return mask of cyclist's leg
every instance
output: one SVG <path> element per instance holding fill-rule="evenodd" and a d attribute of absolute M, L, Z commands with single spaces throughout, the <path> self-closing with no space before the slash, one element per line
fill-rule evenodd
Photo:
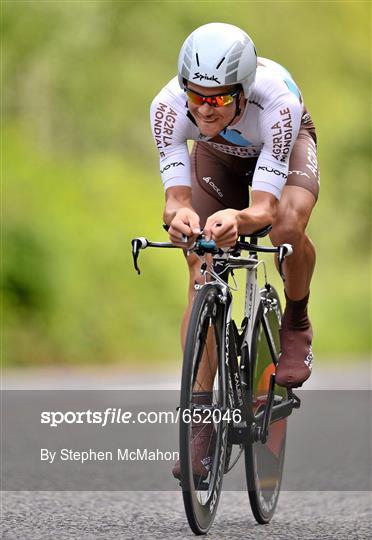
<path fill-rule="evenodd" d="M 274 245 L 278 245 L 282 243 L 289 243 L 293 245 L 294 249 L 293 254 L 285 260 L 284 267 L 285 279 L 285 289 L 287 296 L 293 300 L 300 300 L 308 294 L 311 280 L 315 265 L 316 254 L 314 246 L 306 232 L 308 222 L 316 201 L 313 195 L 308 191 L 301 187 L 295 186 L 285 186 L 282 195 L 279 205 L 277 217 L 270 236 L 271 240 Z"/>
<path fill-rule="evenodd" d="M 195 144 L 191 156 L 192 184 L 193 207 L 198 214 L 203 228 L 209 215 L 226 207 L 222 201 L 223 196 L 224 183 L 228 177 L 228 172 L 216 156 L 216 160 L 202 145 Z M 213 384 L 217 369 L 217 360 L 218 356 L 213 325 L 208 331 L 195 383 L 193 387 L 193 403 L 204 405 L 211 405 L 213 398 Z M 194 471 L 204 470 L 205 477 L 208 471 L 201 465 L 213 455 L 214 447 L 211 443 L 211 424 L 199 425 L 193 422 L 192 427 L 192 462 Z M 196 283 L 203 284 L 205 279 L 200 273 L 201 262 L 197 256 L 193 254 L 186 257 L 189 273 L 188 303 L 181 326 L 181 339 L 183 352 L 185 348 L 186 338 L 191 313 L 196 292 L 194 287 Z M 177 461 L 172 471 L 174 476 L 180 480 L 181 472 L 180 461 Z"/>
<path fill-rule="evenodd" d="M 241 209 L 248 206 L 249 197 L 248 186 L 254 167 L 251 160 L 243 160 L 234 156 L 227 155 L 213 149 L 207 143 L 196 143 L 191 154 L 192 185 L 193 207 L 200 217 L 202 229 L 209 215 L 226 208 L 234 208 Z M 194 283 L 203 283 L 204 279 L 200 274 L 200 260 L 194 254 L 186 258 L 189 270 L 189 281 L 188 304 L 182 321 L 181 334 L 182 347 L 184 348 L 189 319 L 195 294 Z M 196 391 L 208 391 L 212 388 L 215 371 L 214 359 L 210 358 L 204 362 L 205 371 Z M 208 337 L 213 342 L 212 337 Z"/>
<path fill-rule="evenodd" d="M 213 149 L 207 143 L 195 143 L 191 155 L 192 189 L 192 199 L 193 207 L 200 217 L 201 228 L 203 228 L 208 217 L 217 211 L 227 208 L 243 208 L 248 205 L 248 180 L 243 181 L 235 171 L 237 158 L 222 153 Z M 200 259 L 193 254 L 186 258 L 189 271 L 189 281 L 188 304 L 183 320 L 181 332 L 182 348 L 184 345 L 188 322 L 195 293 L 194 284 L 205 282 L 200 273 Z"/>
<path fill-rule="evenodd" d="M 280 200 L 277 217 L 270 237 L 274 245 L 287 242 L 294 246 L 294 253 L 285 260 L 284 270 L 286 279 L 285 284 L 285 290 L 287 302 L 283 318 L 281 339 L 282 353 L 277 372 L 277 382 L 285 386 L 297 386 L 306 380 L 311 374 L 312 351 L 311 347 L 312 337 L 311 325 L 307 315 L 307 306 L 311 279 L 314 270 L 316 257 L 315 248 L 306 232 L 306 228 L 312 212 L 317 200 L 319 188 L 319 173 L 316 156 L 316 145 L 309 130 L 302 128 L 300 132 L 291 155 L 288 179 Z"/>
<path fill-rule="evenodd" d="M 226 208 L 234 208 L 241 209 L 248 206 L 248 183 L 254 169 L 251 160 L 244 160 L 218 152 L 205 143 L 195 143 L 191 158 L 193 207 L 200 217 L 202 229 L 209 215 Z M 193 402 L 207 405 L 212 403 L 214 381 L 217 370 L 217 363 L 218 353 L 214 325 L 208 331 L 196 380 L 193 386 Z M 185 348 L 186 335 L 192 308 L 196 292 L 194 287 L 195 283 L 203 283 L 205 278 L 200 274 L 200 261 L 195 255 L 191 255 L 185 258 L 188 265 L 190 279 L 189 283 L 188 304 L 183 319 L 181 331 L 182 348 Z M 200 471 L 200 463 L 209 458 L 213 453 L 214 445 L 206 428 L 193 423 L 193 451 L 192 456 L 193 470 Z M 173 474 L 176 478 L 180 478 L 180 464 L 178 460 L 173 469 Z M 238 169 L 244 165 L 247 169 L 243 172 Z"/>
<path fill-rule="evenodd" d="M 200 217 L 200 224 L 202 229 L 208 217 L 212 214 L 226 207 L 221 200 L 223 194 L 221 190 L 221 167 L 218 167 L 218 162 L 213 162 L 209 157 L 208 149 L 204 149 L 202 145 L 195 144 L 191 155 L 192 173 L 192 185 L 193 207 Z M 213 387 L 213 381 L 215 376 L 217 359 L 213 349 L 214 338 L 209 331 L 207 338 L 207 342 L 199 371 L 197 380 L 194 388 L 194 392 L 210 392 Z M 195 288 L 195 284 L 202 284 L 205 278 L 200 273 L 201 261 L 194 253 L 186 257 L 189 273 L 188 304 L 184 314 L 181 329 L 181 338 L 183 351 L 185 346 L 186 335 L 194 299 L 196 293 Z M 212 182 L 214 189 L 208 182 Z M 201 185 L 204 181 L 205 186 Z"/>

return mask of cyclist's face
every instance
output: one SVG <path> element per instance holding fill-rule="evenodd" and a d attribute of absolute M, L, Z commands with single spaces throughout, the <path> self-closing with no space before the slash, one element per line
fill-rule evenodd
<path fill-rule="evenodd" d="M 200 106 L 194 103 L 189 98 L 188 103 L 188 107 L 196 122 L 198 127 L 203 135 L 210 137 L 214 137 L 225 128 L 227 124 L 231 121 L 235 114 L 236 110 L 236 97 L 233 102 L 223 107 L 213 107 L 206 103 L 205 103 Z M 227 93 L 234 90 L 234 88 L 230 86 L 226 86 L 215 88 L 208 88 L 197 85 L 190 82 L 188 84 L 188 88 L 197 92 L 205 96 Z M 244 99 L 241 94 L 239 98 L 242 102 Z"/>

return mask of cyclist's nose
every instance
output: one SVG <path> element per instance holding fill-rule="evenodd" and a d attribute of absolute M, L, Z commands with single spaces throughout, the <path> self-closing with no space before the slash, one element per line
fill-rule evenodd
<path fill-rule="evenodd" d="M 204 116 L 212 116 L 214 112 L 214 108 L 206 102 L 204 102 L 198 109 L 200 114 L 201 113 Z"/>

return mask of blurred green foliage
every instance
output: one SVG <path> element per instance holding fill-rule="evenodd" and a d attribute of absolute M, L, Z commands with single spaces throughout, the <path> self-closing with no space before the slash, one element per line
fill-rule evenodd
<path fill-rule="evenodd" d="M 141 262 L 143 273 L 140 279 L 132 269 L 129 239 L 140 234 L 155 239 L 167 238 L 161 229 L 163 193 L 158 171 L 158 159 L 149 128 L 149 108 L 152 98 L 176 72 L 177 53 L 186 35 L 199 25 L 214 20 L 240 25 L 252 35 L 260 55 L 285 64 L 300 86 L 318 131 L 321 172 L 321 195 L 309 228 L 318 250 L 318 265 L 312 288 L 311 312 L 316 332 L 315 350 L 320 354 L 336 358 L 366 354 L 369 349 L 370 266 L 367 252 L 370 238 L 370 188 L 369 184 L 371 88 L 370 83 L 370 2 L 270 2 L 8 1 L 2 1 L 2 178 L 3 212 L 2 216 L 3 362 L 7 365 L 26 365 L 39 363 L 112 362 L 160 363 L 180 357 L 178 329 L 186 299 L 187 274 L 180 252 L 144 252 Z M 271 267 L 272 280 L 280 287 L 279 281 Z"/>

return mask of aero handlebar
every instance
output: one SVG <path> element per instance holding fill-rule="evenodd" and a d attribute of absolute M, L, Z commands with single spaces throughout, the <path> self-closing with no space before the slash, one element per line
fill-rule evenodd
<path fill-rule="evenodd" d="M 253 243 L 240 240 L 235 244 L 235 246 L 227 250 L 218 248 L 214 240 L 207 241 L 201 235 L 192 246 L 188 250 L 189 252 L 193 252 L 199 255 L 203 255 L 207 253 L 214 254 L 222 254 L 227 252 L 233 255 L 238 255 L 241 251 L 273 253 L 278 253 L 278 258 L 279 270 L 283 279 L 282 265 L 285 258 L 293 253 L 293 247 L 289 244 L 282 244 L 277 247 L 271 247 L 259 246 Z M 143 237 L 136 237 L 131 242 L 134 267 L 138 274 L 140 274 L 140 270 L 138 266 L 138 259 L 140 251 L 148 247 L 161 248 L 175 248 L 179 247 L 169 242 L 153 242 Z"/>

